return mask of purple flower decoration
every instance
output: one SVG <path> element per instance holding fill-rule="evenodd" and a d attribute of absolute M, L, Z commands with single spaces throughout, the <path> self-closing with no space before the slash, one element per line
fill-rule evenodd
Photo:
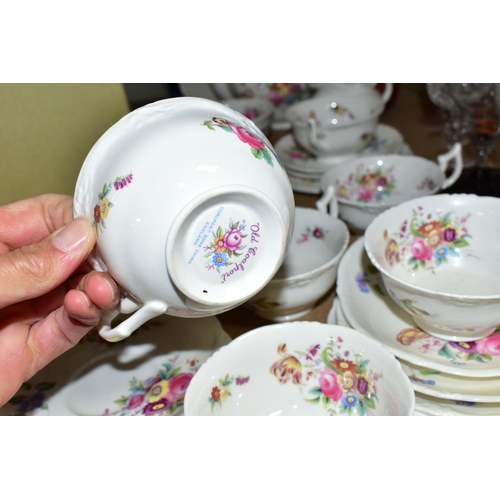
<path fill-rule="evenodd" d="M 358 380 L 357 388 L 361 395 L 362 394 L 366 394 L 368 391 L 368 383 L 366 379 L 362 377 L 361 376 Z"/>
<path fill-rule="evenodd" d="M 475 341 L 472 341 L 468 342 L 449 342 L 448 344 L 453 347 L 461 351 L 469 353 L 473 353 L 476 352 L 476 343 Z"/>
<path fill-rule="evenodd" d="M 309 354 L 306 355 L 306 360 L 312 360 L 312 357 L 316 356 L 317 353 L 320 348 L 320 344 L 318 344 L 309 350 Z"/>
<path fill-rule="evenodd" d="M 132 173 L 124 177 L 118 177 L 114 183 L 113 183 L 116 190 L 122 189 L 132 182 L 133 177 Z"/>
<path fill-rule="evenodd" d="M 316 227 L 313 231 L 312 233 L 314 237 L 320 239 L 324 237 L 324 233 L 322 229 L 318 227 Z"/>
<path fill-rule="evenodd" d="M 452 228 L 447 228 L 444 232 L 444 237 L 445 241 L 451 242 L 455 240 L 456 238 L 456 230 Z"/>
<path fill-rule="evenodd" d="M 149 403 L 143 408 L 142 413 L 147 416 L 155 415 L 162 412 L 166 410 L 171 406 L 171 402 L 166 399 L 167 398 L 163 398 L 153 403 Z"/>
<path fill-rule="evenodd" d="M 249 376 L 245 377 L 238 376 L 235 380 L 236 381 L 236 385 L 243 385 L 249 382 Z"/>

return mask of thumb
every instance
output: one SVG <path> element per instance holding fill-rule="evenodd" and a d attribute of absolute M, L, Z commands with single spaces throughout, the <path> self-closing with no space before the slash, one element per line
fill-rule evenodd
<path fill-rule="evenodd" d="M 84 217 L 79 217 L 38 243 L 22 247 L 6 254 L 0 255 L 0 308 L 22 301 L 40 296 L 52 290 L 66 280 L 86 259 L 96 243 L 96 236 L 91 221 Z"/>

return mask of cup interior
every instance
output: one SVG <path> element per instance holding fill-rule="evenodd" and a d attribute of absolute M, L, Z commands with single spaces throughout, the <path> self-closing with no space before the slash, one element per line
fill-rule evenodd
<path fill-rule="evenodd" d="M 470 195 L 453 195 L 443 194 L 419 198 L 391 208 L 376 217 L 365 232 L 365 247 L 372 262 L 385 276 L 429 293 L 434 293 L 467 297 L 491 297 L 500 295 L 500 268 L 497 263 L 500 250 L 500 235 L 493 229 L 500 226 L 500 199 Z"/>
<path fill-rule="evenodd" d="M 414 393 L 408 378 L 394 356 L 380 344 L 350 328 L 313 322 L 291 322 L 278 325 L 269 325 L 251 331 L 239 337 L 212 355 L 194 376 L 187 390 L 185 400 L 185 415 L 229 416 L 234 415 L 278 415 L 322 416 L 409 415 L 413 413 Z"/>
<path fill-rule="evenodd" d="M 283 263 L 271 281 L 271 283 L 284 280 L 306 276 L 321 271 L 337 262 L 347 247 L 349 240 L 349 232 L 344 222 L 336 218 L 313 209 L 296 207 L 294 232 L 288 252 Z"/>

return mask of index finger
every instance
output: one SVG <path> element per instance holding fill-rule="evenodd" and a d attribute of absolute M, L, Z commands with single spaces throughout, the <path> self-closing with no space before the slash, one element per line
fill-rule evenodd
<path fill-rule="evenodd" d="M 46 194 L 0 206 L 0 253 L 19 248 L 39 242 L 58 229 L 68 224 L 73 218 L 73 198 L 67 195 L 53 194 Z"/>

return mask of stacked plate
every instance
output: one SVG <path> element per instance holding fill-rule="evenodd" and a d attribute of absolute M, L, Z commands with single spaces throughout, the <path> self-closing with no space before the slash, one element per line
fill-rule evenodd
<path fill-rule="evenodd" d="M 377 154 L 400 154 L 409 155 L 413 154 L 409 146 L 405 143 L 402 135 L 393 127 L 378 123 L 375 136 L 368 138 L 366 147 L 358 154 L 345 155 L 333 157 L 315 157 L 296 144 L 293 133 L 286 134 L 275 143 L 274 148 L 288 175 L 294 191 L 304 193 L 321 194 L 320 180 L 326 172 L 338 165 L 353 158 Z"/>
<path fill-rule="evenodd" d="M 337 281 L 337 297 L 328 317 L 328 323 L 349 326 L 377 340 L 396 356 L 410 379 L 416 394 L 416 415 L 454 416 L 467 415 L 500 415 L 500 330 L 483 339 L 473 342 L 448 342 L 432 337 L 417 327 L 411 316 L 394 303 L 386 291 L 378 272 L 372 265 L 364 249 L 364 242 L 362 237 L 351 244 L 340 262 Z"/>
<path fill-rule="evenodd" d="M 0 408 L 0 416 L 12 415 L 35 416 L 175 416 L 183 414 L 184 395 L 193 375 L 215 350 L 232 340 L 215 317 L 199 318 L 180 318 L 164 315 L 146 323 L 128 338 L 118 343 L 107 342 L 94 332 L 89 334 L 77 345 L 59 357 L 39 372 L 21 388 L 13 398 Z"/>

